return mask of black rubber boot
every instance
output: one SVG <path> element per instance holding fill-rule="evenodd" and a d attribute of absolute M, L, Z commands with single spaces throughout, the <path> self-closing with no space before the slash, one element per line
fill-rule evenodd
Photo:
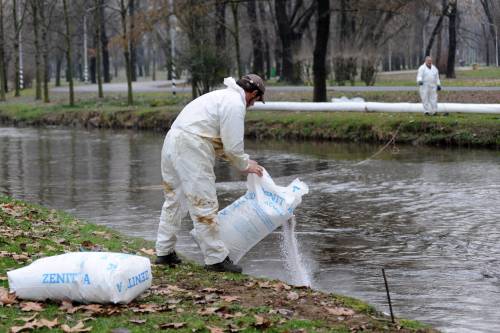
<path fill-rule="evenodd" d="M 241 273 L 243 269 L 239 266 L 233 263 L 231 259 L 227 256 L 222 262 L 210 265 L 205 265 L 205 269 L 210 271 L 221 272 L 226 272 Z"/>
<path fill-rule="evenodd" d="M 163 265 L 167 265 L 171 267 L 174 267 L 182 263 L 181 259 L 177 256 L 176 252 L 173 252 L 169 254 L 164 256 L 157 256 L 156 261 L 155 259 L 155 264 Z"/>

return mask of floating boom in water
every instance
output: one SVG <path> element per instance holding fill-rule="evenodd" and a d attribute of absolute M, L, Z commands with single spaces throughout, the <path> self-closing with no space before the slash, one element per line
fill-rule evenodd
<path fill-rule="evenodd" d="M 391 103 L 369 102 L 353 102 L 349 101 L 347 102 L 275 102 L 257 103 L 250 109 L 264 111 L 310 111 L 327 112 L 332 111 L 337 112 L 341 111 L 358 112 L 398 112 L 421 113 L 425 112 L 421 103 Z M 500 114 L 500 104 L 476 104 L 454 103 L 438 103 L 438 112 L 459 113 L 475 113 Z"/>

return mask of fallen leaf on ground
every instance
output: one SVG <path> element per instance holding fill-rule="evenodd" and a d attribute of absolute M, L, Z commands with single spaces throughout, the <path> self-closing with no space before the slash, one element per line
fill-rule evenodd
<path fill-rule="evenodd" d="M 156 250 L 152 249 L 141 248 L 140 251 L 148 255 L 153 256 L 155 255 L 155 251 Z"/>
<path fill-rule="evenodd" d="M 130 319 L 129 322 L 137 324 L 143 324 L 147 321 L 144 319 Z"/>
<path fill-rule="evenodd" d="M 223 293 L 223 290 L 222 290 L 215 288 L 205 288 L 201 290 L 201 292 L 216 293 Z"/>
<path fill-rule="evenodd" d="M 4 305 L 17 303 L 16 297 L 15 293 L 9 293 L 9 292 L 6 288 L 0 287 L 0 305 Z"/>
<path fill-rule="evenodd" d="M 273 287 L 275 291 L 290 290 L 292 287 L 282 282 L 277 282 L 279 283 L 275 283 Z"/>
<path fill-rule="evenodd" d="M 175 285 L 168 285 L 167 288 L 169 290 L 172 292 L 187 292 L 187 290 L 179 287 Z"/>
<path fill-rule="evenodd" d="M 98 304 L 89 304 L 87 305 L 81 306 L 81 308 L 87 311 L 95 313 L 101 313 L 103 310 L 102 305 Z"/>
<path fill-rule="evenodd" d="M 267 328 L 271 325 L 271 321 L 268 319 L 264 317 L 258 315 L 254 315 L 255 321 L 254 326 L 261 329 L 263 328 Z"/>
<path fill-rule="evenodd" d="M 224 330 L 222 328 L 213 326 L 207 326 L 205 327 L 209 329 L 211 333 L 224 333 Z"/>
<path fill-rule="evenodd" d="M 21 311 L 27 311 L 25 312 L 32 311 L 43 311 L 43 307 L 40 303 L 34 302 L 26 302 L 21 304 L 20 303 Z"/>
<path fill-rule="evenodd" d="M 31 322 L 29 322 L 22 326 L 13 326 L 10 328 L 10 332 L 13 333 L 21 332 L 22 331 L 27 330 L 31 330 L 34 328 L 34 324 Z"/>
<path fill-rule="evenodd" d="M 18 260 L 28 260 L 30 257 L 26 254 L 22 253 L 24 254 L 12 254 L 12 258 L 17 261 Z"/>
<path fill-rule="evenodd" d="M 163 329 L 172 328 L 176 329 L 181 328 L 186 326 L 186 323 L 184 322 L 177 322 L 173 323 L 167 323 L 161 324 L 160 323 L 159 328 Z"/>
<path fill-rule="evenodd" d="M 221 299 L 226 302 L 230 303 L 232 302 L 239 301 L 240 299 L 240 297 L 236 296 L 221 296 Z"/>
<path fill-rule="evenodd" d="M 78 310 L 80 308 L 78 307 L 74 307 L 71 301 L 63 300 L 60 305 L 59 310 L 64 311 L 70 314 L 72 314 Z"/>
<path fill-rule="evenodd" d="M 137 307 L 134 307 L 130 309 L 134 312 L 138 312 L 143 313 L 145 312 L 152 313 L 158 312 L 158 306 L 155 304 L 141 304 Z"/>
<path fill-rule="evenodd" d="M 43 318 L 36 320 L 32 323 L 38 328 L 46 327 L 49 328 L 49 329 L 59 325 L 58 320 L 57 318 L 51 321 L 47 319 Z"/>
<path fill-rule="evenodd" d="M 341 307 L 329 308 L 327 307 L 325 308 L 329 314 L 339 316 L 351 316 L 355 314 L 355 312 L 351 309 L 349 309 Z"/>
<path fill-rule="evenodd" d="M 286 297 L 289 300 L 295 300 L 299 299 L 299 294 L 295 292 L 292 291 L 288 293 Z"/>
<path fill-rule="evenodd" d="M 197 313 L 201 315 L 211 315 L 216 313 L 220 308 L 218 307 L 208 307 L 198 311 Z"/>
<path fill-rule="evenodd" d="M 61 325 L 61 327 L 60 327 L 64 332 L 69 333 L 82 332 L 86 332 L 91 331 L 92 327 L 85 327 L 83 322 L 81 321 L 74 325 L 76 326 L 71 327 L 65 324 Z"/>
<path fill-rule="evenodd" d="M 38 313 L 35 313 L 35 314 L 29 317 L 21 317 L 15 320 L 18 320 L 26 322 L 32 321 L 34 318 L 38 316 Z"/>
<path fill-rule="evenodd" d="M 262 288 L 272 288 L 272 286 L 269 281 L 262 281 L 264 282 L 259 281 L 258 284 L 259 287 Z"/>

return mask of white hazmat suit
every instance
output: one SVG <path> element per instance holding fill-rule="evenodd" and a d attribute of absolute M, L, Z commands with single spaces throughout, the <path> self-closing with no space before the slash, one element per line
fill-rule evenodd
<path fill-rule="evenodd" d="M 417 75 L 417 83 L 421 83 L 419 90 L 421 98 L 423 104 L 424 112 L 430 114 L 436 114 L 438 109 L 437 99 L 438 101 L 437 89 L 441 84 L 440 82 L 438 69 L 433 65 L 429 68 L 425 63 L 419 67 Z"/>
<path fill-rule="evenodd" d="M 202 251 L 206 265 L 212 265 L 223 261 L 229 253 L 224 243 L 220 240 L 217 222 L 218 203 L 216 193 L 214 167 L 216 155 L 227 160 L 242 172 L 248 167 L 249 156 L 244 153 L 244 121 L 246 110 L 245 91 L 231 78 L 227 78 L 223 80 L 227 88 L 205 94 L 189 103 L 180 113 L 165 138 L 161 156 L 161 168 L 165 200 L 162 208 L 156 244 L 157 257 L 167 255 L 174 251 L 176 236 L 181 226 L 181 220 L 189 211 L 197 236 L 196 240 Z"/>

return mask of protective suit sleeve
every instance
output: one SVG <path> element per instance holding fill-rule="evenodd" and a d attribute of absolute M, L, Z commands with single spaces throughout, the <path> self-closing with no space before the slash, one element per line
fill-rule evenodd
<path fill-rule="evenodd" d="M 423 82 L 423 68 L 421 67 L 419 67 L 417 74 L 417 80 L 416 78 L 417 83 L 422 82 Z"/>
<path fill-rule="evenodd" d="M 436 68 L 436 84 L 439 86 L 441 86 L 441 84 L 438 70 Z"/>
<path fill-rule="evenodd" d="M 242 171 L 248 168 L 249 155 L 244 153 L 244 124 L 245 110 L 243 106 L 230 103 L 224 106 L 221 113 L 220 124 L 220 133 L 225 155 L 232 165 L 241 171 Z"/>

